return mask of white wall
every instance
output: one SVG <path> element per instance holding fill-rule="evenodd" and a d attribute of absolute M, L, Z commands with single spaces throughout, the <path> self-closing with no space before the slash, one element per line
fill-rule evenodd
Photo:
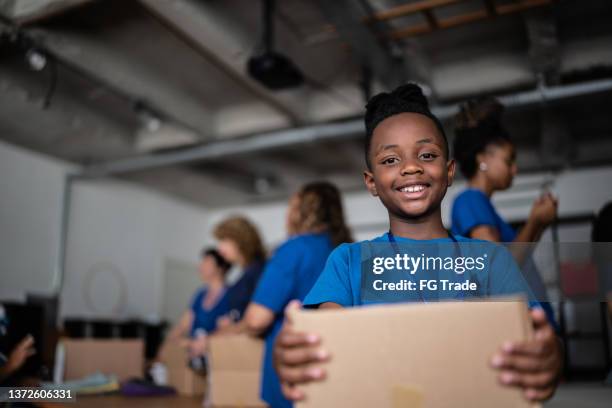
<path fill-rule="evenodd" d="M 71 167 L 65 163 L 42 156 L 0 141 L 0 296 L 18 298 L 26 291 L 44 293 L 51 289 L 54 268 L 56 259 L 60 222 L 64 176 Z"/>
<path fill-rule="evenodd" d="M 156 318 L 162 313 L 164 295 L 163 282 L 169 261 L 197 264 L 199 251 L 208 241 L 206 210 L 126 182 L 103 180 L 99 181 L 78 181 L 73 190 L 64 287 L 61 296 L 61 312 L 63 316 L 131 317 Z M 23 298 L 26 292 L 49 293 L 52 287 L 54 269 L 57 261 L 64 176 L 72 169 L 71 165 L 0 142 L 0 190 L 2 195 L 0 211 L 0 300 Z"/>
<path fill-rule="evenodd" d="M 165 293 L 162 285 L 168 259 L 197 265 L 200 249 L 210 240 L 206 234 L 206 215 L 203 209 L 158 194 L 127 183 L 111 180 L 77 182 L 72 201 L 65 282 L 62 294 L 62 316 L 125 318 L 137 317 L 155 320 L 161 316 Z"/>

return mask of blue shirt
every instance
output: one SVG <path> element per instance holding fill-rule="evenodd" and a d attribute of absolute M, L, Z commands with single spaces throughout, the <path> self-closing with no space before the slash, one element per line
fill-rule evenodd
<path fill-rule="evenodd" d="M 216 329 L 216 322 L 218 318 L 228 313 L 229 311 L 229 304 L 227 294 L 227 292 L 223 293 L 214 306 L 210 309 L 204 309 L 203 302 L 207 293 L 207 288 L 201 288 L 195 294 L 191 303 L 190 308 L 194 316 L 190 333 L 192 337 L 195 335 L 196 330 L 200 329 L 204 330 L 208 333 L 213 333 Z"/>
<path fill-rule="evenodd" d="M 260 277 L 264 268 L 265 262 L 257 260 L 253 262 L 245 268 L 242 277 L 233 285 L 228 290 L 229 308 L 234 314 L 235 320 L 239 320 L 242 316 L 254 292 Z"/>
<path fill-rule="evenodd" d="M 481 191 L 473 188 L 469 188 L 458 195 L 453 202 L 452 211 L 452 225 L 451 230 L 454 235 L 470 236 L 470 233 L 475 227 L 484 225 L 494 227 L 499 233 L 501 242 L 513 242 L 516 236 L 516 231 L 506 222 L 502 219 L 493 206 L 489 197 Z"/>
<path fill-rule="evenodd" d="M 369 243 L 390 243 L 389 234 L 385 234 L 372 240 L 338 246 L 329 257 L 324 270 L 314 286 L 303 302 L 305 306 L 314 306 L 327 302 L 333 302 L 345 307 L 365 305 L 375 303 L 387 303 L 389 299 L 372 300 L 362 293 L 362 248 Z M 476 244 L 481 243 L 486 246 L 488 252 L 492 252 L 491 263 L 487 270 L 473 279 L 478 280 L 479 286 L 482 290 L 478 295 L 485 296 L 491 296 L 523 294 L 532 299 L 531 294 L 512 256 L 504 247 L 484 241 L 471 239 L 460 236 L 455 236 L 457 243 Z M 445 238 L 421 241 L 399 237 L 394 238 L 400 244 L 436 244 L 453 243 L 453 239 Z M 452 245 L 444 247 L 452 249 Z M 478 249 L 474 245 L 472 249 Z"/>
<path fill-rule="evenodd" d="M 333 245 L 327 233 L 319 234 L 306 234 L 293 237 L 280 246 L 269 261 L 263 273 L 256 290 L 252 301 L 269 309 L 275 314 L 273 325 L 266 335 L 262 377 L 261 396 L 273 408 L 292 406 L 291 402 L 285 399 L 281 392 L 280 383 L 272 362 L 272 352 L 275 339 L 282 325 L 284 308 L 292 299 L 303 300 L 319 276 L 332 249 Z"/>

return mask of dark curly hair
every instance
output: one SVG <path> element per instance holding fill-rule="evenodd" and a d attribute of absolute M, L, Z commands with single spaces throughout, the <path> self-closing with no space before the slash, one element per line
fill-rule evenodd
<path fill-rule="evenodd" d="M 230 269 L 231 265 L 216 249 L 211 247 L 208 247 L 201 250 L 201 257 L 202 259 L 208 256 L 212 257 L 219 268 L 225 273 Z"/>
<path fill-rule="evenodd" d="M 510 136 L 501 123 L 502 114 L 504 109 L 503 105 L 493 97 L 485 97 L 468 101 L 461 106 L 460 111 L 455 117 L 455 137 L 453 145 L 454 156 L 464 176 L 469 179 L 475 175 L 478 167 L 476 157 L 491 145 L 503 145 L 511 142 Z"/>
<path fill-rule="evenodd" d="M 448 143 L 444 129 L 438 118 L 430 111 L 428 102 L 420 87 L 413 83 L 408 83 L 397 88 L 389 93 L 383 92 L 374 96 L 368 101 L 364 118 L 366 131 L 365 144 L 365 158 L 368 169 L 371 169 L 371 162 L 369 156 L 372 136 L 375 129 L 380 123 L 391 116 L 403 113 L 417 113 L 428 117 L 434 122 L 444 140 L 445 153 L 447 157 L 449 152 Z"/>
<path fill-rule="evenodd" d="M 299 219 L 297 227 L 297 232 L 310 232 L 320 230 L 325 230 L 330 234 L 332 242 L 336 246 L 342 243 L 353 241 L 350 231 L 345 222 L 344 213 L 340 193 L 336 186 L 328 182 L 323 181 L 306 184 L 297 192 L 299 203 L 297 208 Z"/>

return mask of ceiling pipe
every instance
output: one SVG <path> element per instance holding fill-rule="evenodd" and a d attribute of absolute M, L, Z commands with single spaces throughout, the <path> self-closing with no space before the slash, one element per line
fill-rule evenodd
<path fill-rule="evenodd" d="M 130 158 L 94 165 L 84 168 L 82 175 L 90 178 L 109 176 L 196 161 L 210 160 L 233 155 L 251 153 L 310 143 L 356 138 L 363 135 L 364 127 L 362 119 L 352 119 L 346 121 L 257 134 L 250 137 L 213 142 L 184 150 L 167 153 Z M 606 79 L 569 85 L 549 87 L 540 87 L 534 90 L 502 96 L 498 98 L 506 107 L 515 107 L 555 101 L 612 90 L 612 80 Z M 442 120 L 452 117 L 460 109 L 458 104 L 433 107 L 432 112 Z"/>

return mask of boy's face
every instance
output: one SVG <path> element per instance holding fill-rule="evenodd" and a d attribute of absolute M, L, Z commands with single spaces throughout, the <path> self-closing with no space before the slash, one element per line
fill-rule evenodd
<path fill-rule="evenodd" d="M 372 169 L 364 172 L 365 183 L 372 195 L 378 196 L 390 213 L 401 218 L 417 218 L 431 214 L 438 210 L 441 202 L 454 177 L 455 165 L 453 160 L 448 160 L 443 137 L 432 120 L 423 115 L 415 113 L 402 113 L 390 117 L 381 122 L 375 129 L 372 138 L 369 154 Z"/>

